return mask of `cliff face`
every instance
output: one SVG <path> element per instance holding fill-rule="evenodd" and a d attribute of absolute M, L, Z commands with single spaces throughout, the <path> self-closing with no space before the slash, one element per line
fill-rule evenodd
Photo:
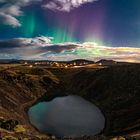
<path fill-rule="evenodd" d="M 135 133 L 139 134 L 140 126 L 140 65 L 131 65 L 127 66 L 118 66 L 102 69 L 97 70 L 93 69 L 85 69 L 87 68 L 79 69 L 61 69 L 55 68 L 50 69 L 42 67 L 29 68 L 21 66 L 0 71 L 0 118 L 7 120 L 9 119 L 18 121 L 19 125 L 22 125 L 27 130 L 23 133 L 15 133 L 20 136 L 17 137 L 34 137 L 34 139 L 39 139 L 40 135 L 38 131 L 30 125 L 26 111 L 31 105 L 35 103 L 38 99 L 43 100 L 47 99 L 48 100 L 56 96 L 59 96 L 71 94 L 75 94 L 83 97 L 99 106 L 105 115 L 106 119 L 106 126 L 103 132 L 104 135 L 121 135 L 126 134 Z M 3 134 L 8 133 L 7 131 Z"/>

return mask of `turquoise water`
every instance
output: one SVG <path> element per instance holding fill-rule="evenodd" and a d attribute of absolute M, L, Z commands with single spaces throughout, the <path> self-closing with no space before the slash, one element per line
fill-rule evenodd
<path fill-rule="evenodd" d="M 28 114 L 29 114 L 30 122 L 40 131 L 47 134 L 50 134 L 61 137 L 77 137 L 85 135 L 89 135 L 92 136 L 101 132 L 104 128 L 105 123 L 105 119 L 102 113 L 98 107 L 82 98 L 82 97 L 70 95 L 70 96 L 61 97 L 57 97 L 51 101 L 47 102 L 41 102 L 35 105 L 30 108 Z"/>

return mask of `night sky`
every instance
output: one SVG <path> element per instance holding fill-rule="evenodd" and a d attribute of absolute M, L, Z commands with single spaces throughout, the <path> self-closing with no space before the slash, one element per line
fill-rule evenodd
<path fill-rule="evenodd" d="M 20 59 L 40 59 L 63 60 L 68 60 L 81 58 L 93 60 L 106 59 L 112 59 L 120 61 L 140 62 L 140 0 L 0 0 L 0 58 L 7 59 L 5 58 Z"/>

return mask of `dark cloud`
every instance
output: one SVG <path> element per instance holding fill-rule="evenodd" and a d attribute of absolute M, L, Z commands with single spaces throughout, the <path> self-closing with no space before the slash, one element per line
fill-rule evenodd
<path fill-rule="evenodd" d="M 47 52 L 56 53 L 61 53 L 61 52 L 69 50 L 69 51 L 74 49 L 77 48 L 77 44 L 70 43 L 60 44 L 51 44 L 51 39 L 47 37 L 41 36 L 42 37 L 28 38 L 18 38 L 7 40 L 0 40 L 0 53 L 10 53 L 8 54 L 14 53 L 18 53 L 22 54 L 27 55 L 37 54 L 46 52 L 47 54 Z"/>
<path fill-rule="evenodd" d="M 0 58 L 4 56 L 8 58 L 8 56 L 12 56 L 24 59 L 43 59 L 62 60 L 70 60 L 79 58 L 92 59 L 90 60 L 108 59 L 112 59 L 122 61 L 136 62 L 140 62 L 139 55 L 140 57 L 140 48 L 121 47 L 117 47 L 99 46 L 98 44 L 94 43 L 90 43 L 88 42 L 79 44 L 77 43 L 62 43 L 54 44 L 52 43 L 50 38 L 42 36 L 38 37 L 32 38 L 18 38 L 7 40 L 1 40 L 0 43 Z"/>
<path fill-rule="evenodd" d="M 48 46 L 41 48 L 42 51 L 49 51 L 53 52 L 58 53 L 68 50 L 72 50 L 78 47 L 76 46 L 78 45 L 69 44 L 65 44 L 61 45 L 62 44 L 58 45 L 54 45 Z"/>
<path fill-rule="evenodd" d="M 13 49 L 19 47 L 21 47 L 23 45 L 22 40 L 18 39 L 14 39 L 12 40 L 6 40 L 0 41 L 0 50 L 5 49 Z"/>
<path fill-rule="evenodd" d="M 41 37 L 29 38 L 17 38 L 6 40 L 0 40 L 0 49 L 11 48 L 24 47 L 31 46 L 29 47 L 34 46 L 41 46 L 39 47 L 44 46 L 47 44 L 50 44 L 51 42 L 51 38 L 43 36 L 39 36 Z"/>

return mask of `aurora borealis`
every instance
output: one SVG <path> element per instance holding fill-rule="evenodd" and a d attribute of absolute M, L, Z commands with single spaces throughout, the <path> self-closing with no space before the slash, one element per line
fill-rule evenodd
<path fill-rule="evenodd" d="M 94 60 L 103 59 L 112 59 L 120 61 L 125 61 L 140 62 L 140 7 L 139 9 L 140 1 L 138 0 L 72 0 L 0 0 L 0 58 L 29 59 L 39 59 L 68 60 L 82 58 Z"/>

